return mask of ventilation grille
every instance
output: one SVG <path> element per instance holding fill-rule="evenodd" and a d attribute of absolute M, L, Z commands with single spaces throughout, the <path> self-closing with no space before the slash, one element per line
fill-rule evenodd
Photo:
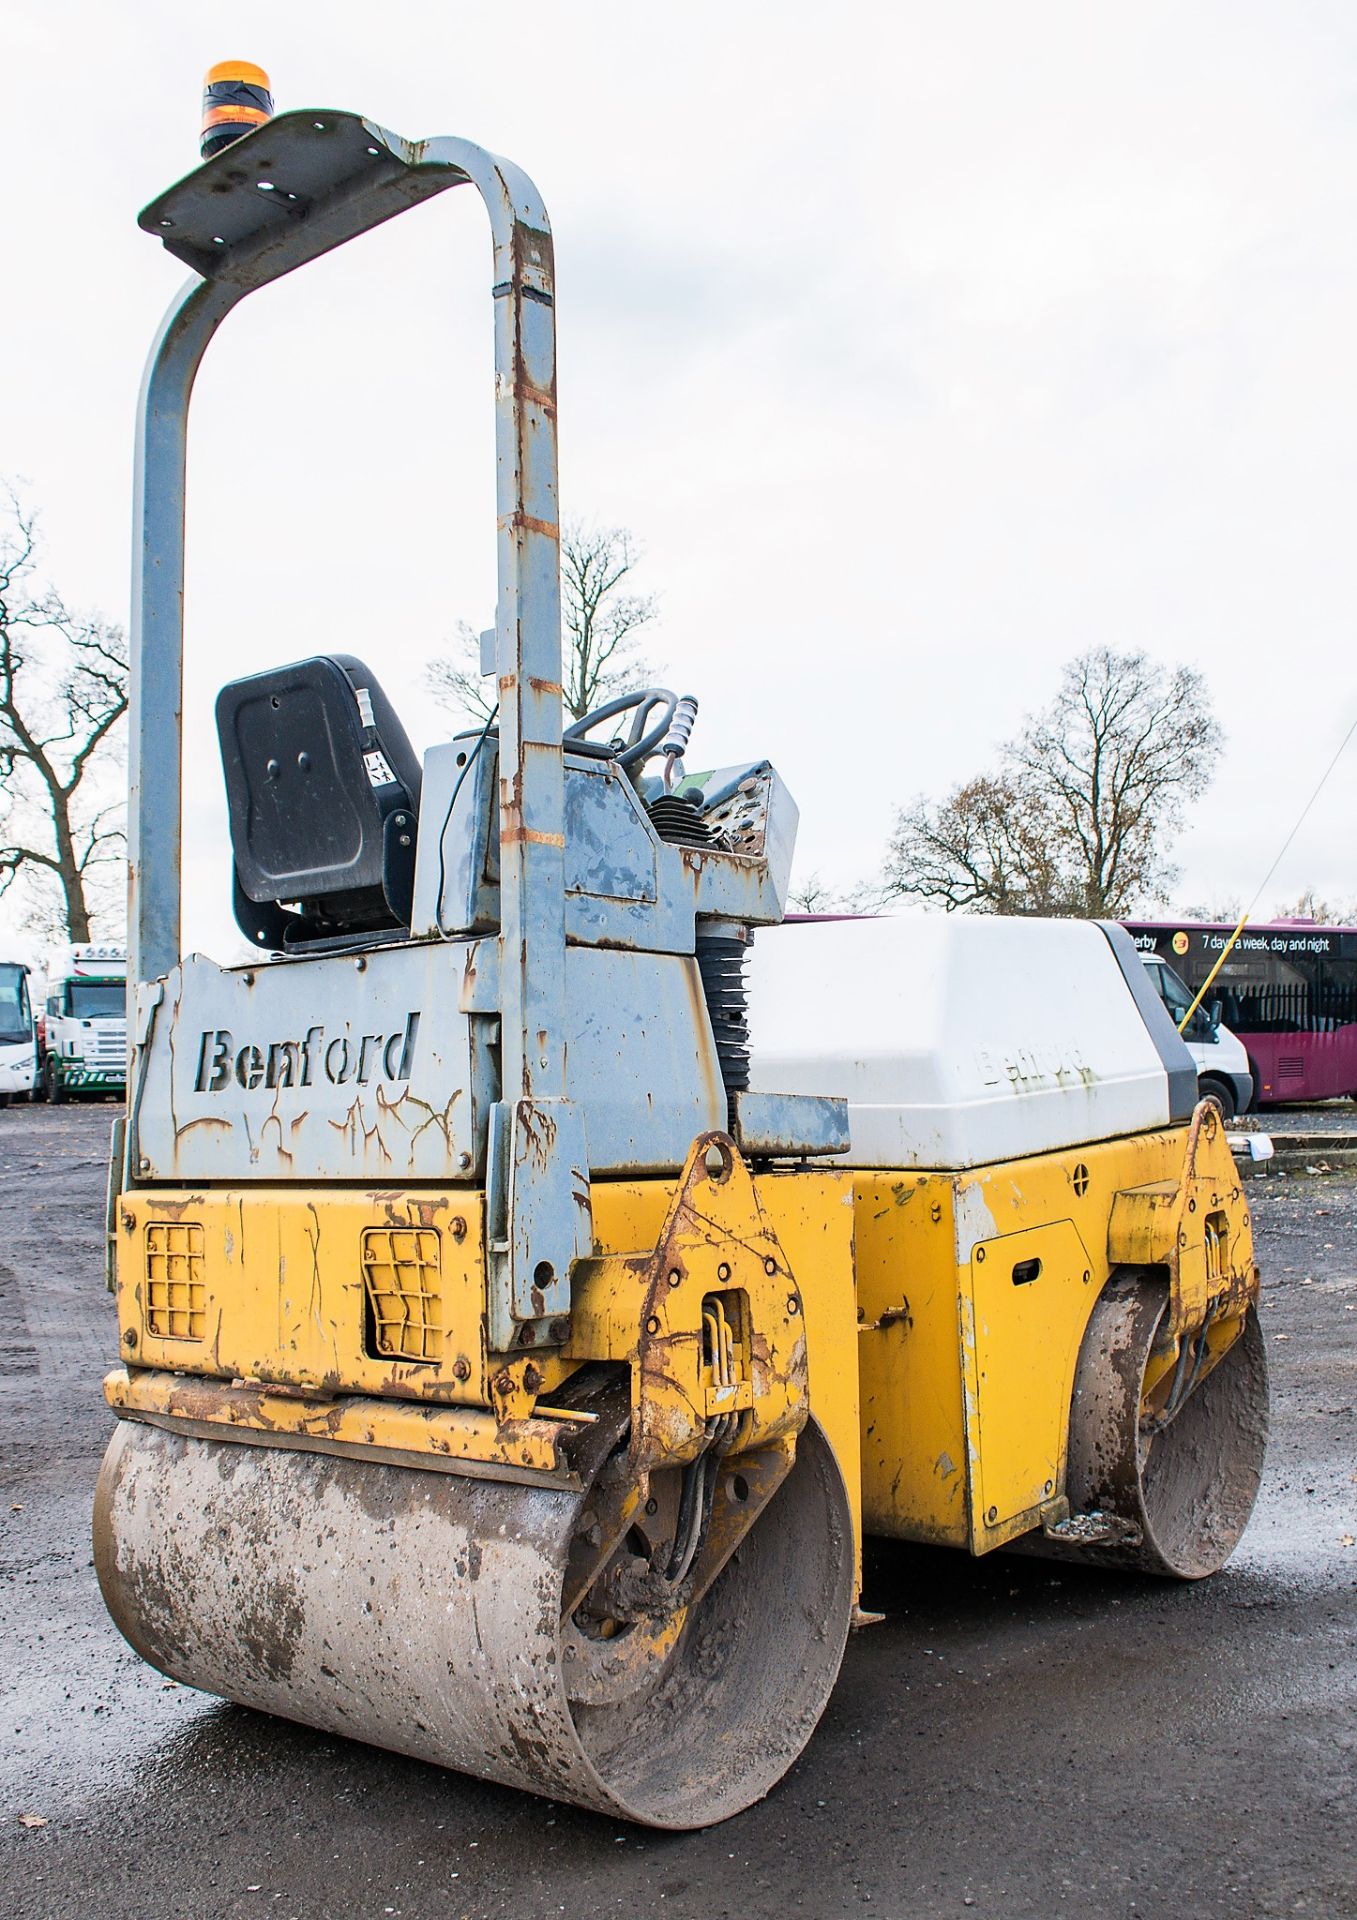
<path fill-rule="evenodd" d="M 368 1344 L 372 1356 L 434 1363 L 442 1358 L 444 1337 L 441 1321 L 441 1281 L 440 1238 L 436 1230 L 420 1228 L 370 1228 L 362 1233 L 362 1265 L 369 1313 Z"/>
<path fill-rule="evenodd" d="M 145 1321 L 147 1333 L 155 1337 L 202 1341 L 205 1329 L 206 1302 L 203 1275 L 203 1229 L 199 1223 L 177 1222 L 147 1222 L 145 1229 L 146 1290 Z"/>

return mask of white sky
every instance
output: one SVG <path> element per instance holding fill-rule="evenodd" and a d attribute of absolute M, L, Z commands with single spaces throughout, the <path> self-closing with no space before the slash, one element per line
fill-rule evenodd
<path fill-rule="evenodd" d="M 875 870 L 898 802 L 968 776 L 1054 687 L 1061 661 L 1099 642 L 1201 667 L 1229 736 L 1216 781 L 1179 847 L 1182 901 L 1250 894 L 1357 708 L 1353 635 L 1357 370 L 1357 9 L 1297 0 L 1114 4 L 684 4 L 291 4 L 10 0 L 0 20 L 6 291 L 1 307 L 0 467 L 41 505 L 49 571 L 70 599 L 126 616 L 132 411 L 147 343 L 184 270 L 134 225 L 139 207 L 195 163 L 201 73 L 216 58 L 249 57 L 270 70 L 278 107 L 351 107 L 408 136 L 461 133 L 519 161 L 543 190 L 557 239 L 563 511 L 633 528 L 664 614 L 648 650 L 676 688 L 702 697 L 695 762 L 770 755 L 802 806 L 800 869 L 846 884 Z M 319 650 L 353 650 L 377 670 L 420 748 L 444 731 L 420 690 L 421 669 L 463 618 L 485 625 L 494 603 L 489 263 L 479 204 L 451 193 L 245 303 L 209 350 L 195 405 L 190 490 L 188 940 L 225 956 L 231 943 L 225 822 L 210 704 L 220 680 Z M 1356 895 L 1354 746 L 1268 893 Z"/>

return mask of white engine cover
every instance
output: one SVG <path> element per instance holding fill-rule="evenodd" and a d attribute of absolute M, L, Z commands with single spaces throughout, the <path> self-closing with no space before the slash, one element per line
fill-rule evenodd
<path fill-rule="evenodd" d="M 748 972 L 754 1090 L 839 1095 L 849 1101 L 850 1165 L 877 1168 L 963 1169 L 1165 1126 L 1175 1118 L 1170 1077 L 1192 1063 L 1163 1009 L 1139 1002 L 1102 927 L 1082 921 L 922 915 L 786 924 L 756 933 Z"/>

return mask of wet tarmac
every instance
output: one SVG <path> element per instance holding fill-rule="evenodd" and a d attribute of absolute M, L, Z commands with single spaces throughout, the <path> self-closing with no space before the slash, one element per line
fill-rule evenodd
<path fill-rule="evenodd" d="M 1266 1278 L 1264 1314 L 1274 1378 L 1274 1434 L 1260 1508 L 1232 1564 L 1195 1588 L 1085 1574 L 1039 1561 L 880 1547 L 870 1554 L 867 1600 L 888 1618 L 853 1637 L 830 1709 L 800 1763 L 764 1803 L 717 1830 L 674 1838 L 638 1831 L 224 1705 L 164 1682 L 123 1645 L 102 1610 L 89 1557 L 89 1496 L 110 1423 L 98 1387 L 115 1345 L 101 1263 L 104 1150 L 109 1107 L 0 1112 L 0 1914 L 139 1920 L 330 1920 L 330 1916 L 675 1916 L 679 1920 L 871 1913 L 902 1916 L 1357 1916 L 1357 1176 L 1262 1181 L 1252 1190 Z"/>

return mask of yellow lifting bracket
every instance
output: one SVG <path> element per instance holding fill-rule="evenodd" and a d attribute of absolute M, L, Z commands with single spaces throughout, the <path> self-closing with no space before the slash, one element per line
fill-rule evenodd
<path fill-rule="evenodd" d="M 626 1361 L 631 1375 L 630 1465 L 637 1474 L 690 1461 L 707 1445 L 713 1422 L 722 1421 L 722 1451 L 743 1453 L 796 1436 L 809 1414 L 807 1348 L 801 1293 L 745 1163 L 727 1135 L 707 1132 L 694 1141 L 655 1246 L 645 1252 L 609 1255 L 577 1262 L 572 1271 L 571 1335 L 565 1359 Z"/>
<path fill-rule="evenodd" d="M 1208 1100 L 1198 1106 L 1190 1124 L 1180 1178 L 1119 1191 L 1114 1198 L 1108 1229 L 1108 1257 L 1112 1266 L 1164 1267 L 1170 1283 L 1170 1312 L 1161 1333 L 1174 1338 L 1201 1328 L 1207 1321 L 1237 1321 L 1258 1297 L 1260 1278 L 1254 1255 L 1250 1213 L 1230 1151 L 1218 1106 Z"/>

